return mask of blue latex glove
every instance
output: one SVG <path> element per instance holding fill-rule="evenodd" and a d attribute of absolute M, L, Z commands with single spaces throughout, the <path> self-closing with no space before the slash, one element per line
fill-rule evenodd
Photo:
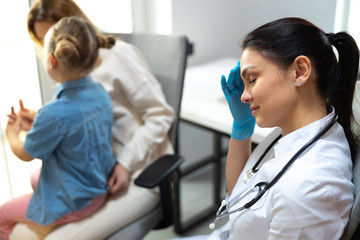
<path fill-rule="evenodd" d="M 231 135 L 232 138 L 239 140 L 244 140 L 252 136 L 256 122 L 254 117 L 252 116 L 249 104 L 241 102 L 241 96 L 244 90 L 244 84 L 240 76 L 240 60 L 235 68 L 230 71 L 227 82 L 226 77 L 222 74 L 221 81 L 222 89 L 227 101 L 232 115 L 234 119 Z"/>

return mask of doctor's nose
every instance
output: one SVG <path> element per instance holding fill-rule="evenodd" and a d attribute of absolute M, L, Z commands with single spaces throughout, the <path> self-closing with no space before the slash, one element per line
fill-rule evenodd
<path fill-rule="evenodd" d="M 250 103 L 251 99 L 252 101 L 252 96 L 250 92 L 245 88 L 241 96 L 241 101 L 244 103 Z"/>

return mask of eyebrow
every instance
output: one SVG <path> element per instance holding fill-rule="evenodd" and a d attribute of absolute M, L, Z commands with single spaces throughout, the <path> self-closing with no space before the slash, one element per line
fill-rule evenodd
<path fill-rule="evenodd" d="M 247 71 L 252 68 L 255 68 L 255 66 L 247 66 L 249 67 L 244 67 L 246 68 L 242 70 L 241 74 L 242 78 L 245 78 Z"/>

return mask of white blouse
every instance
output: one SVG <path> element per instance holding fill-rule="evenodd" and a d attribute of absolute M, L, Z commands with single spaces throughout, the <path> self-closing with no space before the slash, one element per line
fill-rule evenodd
<path fill-rule="evenodd" d="M 172 153 L 173 151 L 171 144 L 168 138 L 168 132 L 173 121 L 174 115 L 173 110 L 167 103 L 159 83 L 151 73 L 145 60 L 139 51 L 132 45 L 122 41 L 117 41 L 115 46 L 110 49 L 100 49 L 101 65 L 94 70 L 91 74 L 93 80 L 102 84 L 111 97 L 113 106 L 114 121 L 113 124 L 113 148 L 116 160 L 131 172 L 142 169 L 145 166 L 166 153 Z"/>

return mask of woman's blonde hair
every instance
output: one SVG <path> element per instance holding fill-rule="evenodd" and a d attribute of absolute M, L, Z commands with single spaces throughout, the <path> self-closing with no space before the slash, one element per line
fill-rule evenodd
<path fill-rule="evenodd" d="M 88 22 L 76 17 L 65 17 L 52 26 L 52 30 L 47 37 L 47 51 L 53 54 L 56 59 L 64 64 L 65 67 L 70 70 L 78 70 L 86 74 L 90 73 L 97 61 L 99 53 L 98 48 L 111 48 L 115 43 L 115 39 L 111 37 L 106 37 L 98 34 L 92 25 Z"/>

